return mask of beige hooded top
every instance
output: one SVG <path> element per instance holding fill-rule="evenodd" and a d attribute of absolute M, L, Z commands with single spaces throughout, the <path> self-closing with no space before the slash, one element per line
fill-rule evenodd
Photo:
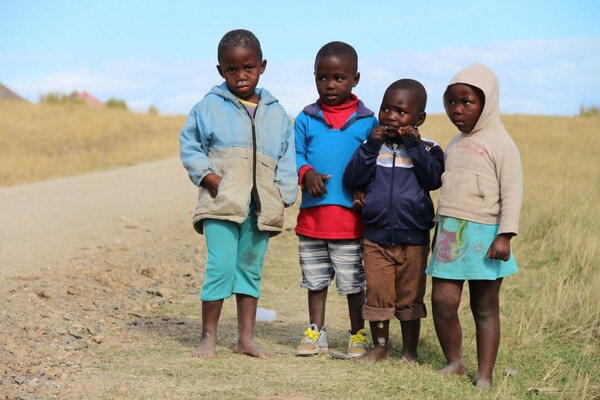
<path fill-rule="evenodd" d="M 457 73 L 448 86 L 459 83 L 467 84 L 481 89 L 485 96 L 485 104 L 477 124 L 470 133 L 460 133 L 452 139 L 447 147 L 445 155 L 445 171 L 442 177 L 442 185 L 438 209 L 438 214 L 486 224 L 499 224 L 499 233 L 518 233 L 519 220 L 523 194 L 523 182 L 521 162 L 518 149 L 501 122 L 499 108 L 499 87 L 497 79 L 492 70 L 476 62 Z"/>

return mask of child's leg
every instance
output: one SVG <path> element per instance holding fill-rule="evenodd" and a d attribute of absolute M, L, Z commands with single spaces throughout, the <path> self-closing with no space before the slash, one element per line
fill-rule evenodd
<path fill-rule="evenodd" d="M 421 321 L 420 319 L 409 321 L 400 321 L 403 347 L 402 348 L 402 357 L 410 363 L 417 363 L 417 349 L 419 340 Z"/>
<path fill-rule="evenodd" d="M 310 324 L 315 324 L 319 332 L 325 323 L 325 312 L 328 289 L 330 283 L 334 276 L 334 272 L 329 255 L 327 240 L 306 237 L 302 235 L 298 235 L 299 241 L 299 259 L 302 276 L 302 281 L 301 286 L 309 291 L 307 294 L 309 318 Z"/>
<path fill-rule="evenodd" d="M 241 224 L 238 242 L 235 281 L 232 292 L 236 294 L 238 325 L 238 340 L 233 352 L 246 354 L 260 358 L 268 358 L 271 354 L 254 340 L 254 333 L 257 303 L 260 296 L 260 287 L 265 256 L 268 248 L 269 233 L 258 230 L 256 213 L 251 209 L 247 219 Z"/>
<path fill-rule="evenodd" d="M 214 357 L 217 340 L 217 329 L 221 311 L 222 310 L 223 300 L 219 300 L 215 301 L 202 301 L 202 330 L 200 342 L 194 351 L 193 356 L 201 358 L 210 358 Z"/>
<path fill-rule="evenodd" d="M 421 318 L 425 318 L 427 314 L 424 302 L 426 287 L 427 276 L 425 272 L 430 248 L 428 245 L 412 245 L 404 244 L 396 247 L 397 255 L 395 269 L 395 289 L 396 293 L 395 306 L 395 315 L 400 321 L 402 336 L 402 357 L 410 363 L 416 363 L 421 323 Z"/>
<path fill-rule="evenodd" d="M 362 314 L 362 308 L 365 303 L 365 274 L 363 264 L 363 247 L 360 239 L 353 239 L 349 240 L 334 240 L 328 241 L 328 249 L 332 265 L 335 271 L 336 281 L 336 287 L 339 293 L 347 296 L 347 301 L 351 328 L 349 333 L 354 336 L 360 330 L 364 328 L 364 320 Z"/>
<path fill-rule="evenodd" d="M 238 237 L 238 225 L 232 222 L 207 219 L 203 223 L 207 252 L 206 268 L 201 296 L 202 304 L 202 330 L 200 342 L 192 354 L 197 357 L 208 358 L 214 357 L 217 339 L 217 328 L 224 299 L 230 297 L 235 274 Z"/>
<path fill-rule="evenodd" d="M 384 321 L 369 321 L 371 334 L 373 341 L 373 345 L 368 352 L 354 359 L 355 360 L 361 362 L 374 362 L 383 361 L 387 359 L 389 355 L 391 347 L 389 341 L 389 320 Z"/>
<path fill-rule="evenodd" d="M 316 324 L 318 331 L 324 326 L 326 303 L 328 291 L 328 287 L 324 287 L 326 288 L 317 291 L 311 290 L 308 291 L 308 304 L 309 316 L 310 324 Z"/>
<path fill-rule="evenodd" d="M 362 292 L 347 295 L 347 300 L 350 319 L 351 329 L 351 334 L 354 335 L 360 330 L 364 328 L 364 320 L 362 314 L 362 308 L 365 303 L 365 291 L 360 291 Z"/>
<path fill-rule="evenodd" d="M 255 357 L 265 359 L 270 357 L 270 353 L 254 340 L 254 334 L 256 311 L 258 299 L 251 296 L 240 294 L 236 294 L 238 325 L 238 340 L 233 351 L 240 354 L 246 354 Z"/>
<path fill-rule="evenodd" d="M 462 290 L 464 281 L 432 278 L 432 309 L 435 329 L 443 352 L 447 362 L 447 366 L 438 371 L 444 375 L 450 374 L 463 375 L 465 372 L 462 345 L 462 332 L 460 322 L 458 316 L 458 308 L 460 304 Z"/>
<path fill-rule="evenodd" d="M 499 294 L 502 278 L 492 281 L 477 280 L 469 281 L 470 295 L 471 300 L 470 303 L 476 326 L 476 334 L 478 365 L 478 370 L 475 382 L 476 386 L 482 388 L 491 388 L 493 380 L 493 371 L 499 346 L 500 338 Z"/>
<path fill-rule="evenodd" d="M 373 345 L 368 352 L 356 358 L 360 362 L 382 361 L 388 358 L 391 348 L 389 340 L 389 322 L 395 312 L 394 302 L 396 297 L 395 284 L 395 260 L 390 249 L 365 238 L 364 245 L 364 262 L 365 278 L 367 283 L 366 292 L 366 303 L 363 307 L 363 317 L 369 321 Z"/>

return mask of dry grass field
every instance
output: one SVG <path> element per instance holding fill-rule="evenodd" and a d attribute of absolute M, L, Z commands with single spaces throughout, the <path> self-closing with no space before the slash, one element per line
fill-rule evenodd
<path fill-rule="evenodd" d="M 137 114 L 118 109 L 104 108 L 99 109 L 77 105 L 46 104 L 38 105 L 0 100 L 0 186 L 29 182 L 134 164 L 178 154 L 178 136 L 174 133 L 180 130 L 185 120 L 182 116 L 165 116 Z"/>
<path fill-rule="evenodd" d="M 395 348 L 389 361 L 368 366 L 323 355 L 312 358 L 295 358 L 294 351 L 307 324 L 306 292 L 299 287 L 300 272 L 297 263 L 297 242 L 292 230 L 297 206 L 287 210 L 288 230 L 271 241 L 263 278 L 263 295 L 258 305 L 278 312 L 275 322 L 257 322 L 256 338 L 275 354 L 267 361 L 232 354 L 231 348 L 236 336 L 235 300 L 226 301 L 220 325 L 220 338 L 216 359 L 205 361 L 190 357 L 200 331 L 200 303 L 198 299 L 205 254 L 201 239 L 188 227 L 172 226 L 172 236 L 151 240 L 141 252 L 106 251 L 106 257 L 87 260 L 85 264 L 100 271 L 94 279 L 79 273 L 82 286 L 95 285 L 114 301 L 134 296 L 122 288 L 142 288 L 147 280 L 158 281 L 167 301 L 145 305 L 142 311 L 110 311 L 127 317 L 127 327 L 117 341 L 108 341 L 89 349 L 96 378 L 79 384 L 85 391 L 70 390 L 74 397 L 145 399 L 170 398 L 245 399 L 503 399 L 600 399 L 600 230 L 597 224 L 600 219 L 600 118 L 505 115 L 502 119 L 521 151 L 525 178 L 525 192 L 520 235 L 512 241 L 521 272 L 504 280 L 501 296 L 502 337 L 493 390 L 485 393 L 474 389 L 467 378 L 441 377 L 435 373 L 444 363 L 430 316 L 423 322 L 418 366 L 410 366 L 399 360 L 400 324 L 392 324 L 391 339 Z M 183 117 L 148 116 L 116 111 L 0 103 L 0 185 L 9 185 L 130 164 L 177 154 L 177 135 L 184 121 Z M 344 299 L 331 290 L 326 314 L 331 348 L 342 353 L 347 343 L 347 313 Z M 474 329 L 465 289 L 461 312 L 468 375 L 472 378 L 476 368 Z M 444 115 L 430 115 L 420 133 L 445 146 L 456 131 Z"/>

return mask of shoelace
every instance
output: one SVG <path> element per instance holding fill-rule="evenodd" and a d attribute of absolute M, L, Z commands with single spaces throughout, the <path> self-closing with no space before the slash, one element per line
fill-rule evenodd
<path fill-rule="evenodd" d="M 350 342 L 351 347 L 352 345 L 357 344 L 368 345 L 368 340 L 366 334 L 367 333 L 366 329 L 360 329 L 355 335 L 351 335 Z"/>
<path fill-rule="evenodd" d="M 304 333 L 304 337 L 308 338 L 314 342 L 316 342 L 318 339 L 320 335 L 316 330 L 313 330 L 310 326 Z"/>

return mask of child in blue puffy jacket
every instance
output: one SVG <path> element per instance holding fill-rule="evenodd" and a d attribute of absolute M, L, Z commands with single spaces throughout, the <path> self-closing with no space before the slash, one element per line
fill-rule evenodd
<path fill-rule="evenodd" d="M 216 86 L 191 110 L 180 136 L 180 156 L 191 180 L 199 189 L 198 204 L 193 218 L 194 228 L 205 236 L 207 253 L 206 267 L 201 295 L 202 305 L 202 335 L 194 355 L 201 358 L 214 357 L 217 341 L 217 327 L 224 299 L 236 294 L 238 320 L 238 339 L 233 351 L 261 358 L 268 358 L 271 354 L 254 340 L 255 319 L 263 266 L 269 238 L 282 230 L 284 219 L 284 207 L 293 204 L 297 197 L 297 182 L 293 128 L 290 119 L 275 97 L 264 89 L 257 88 L 260 75 L 265 71 L 266 65 L 259 42 L 255 35 L 246 30 L 233 30 L 224 35 L 218 46 L 218 71 L 225 81 L 221 86 Z"/>

